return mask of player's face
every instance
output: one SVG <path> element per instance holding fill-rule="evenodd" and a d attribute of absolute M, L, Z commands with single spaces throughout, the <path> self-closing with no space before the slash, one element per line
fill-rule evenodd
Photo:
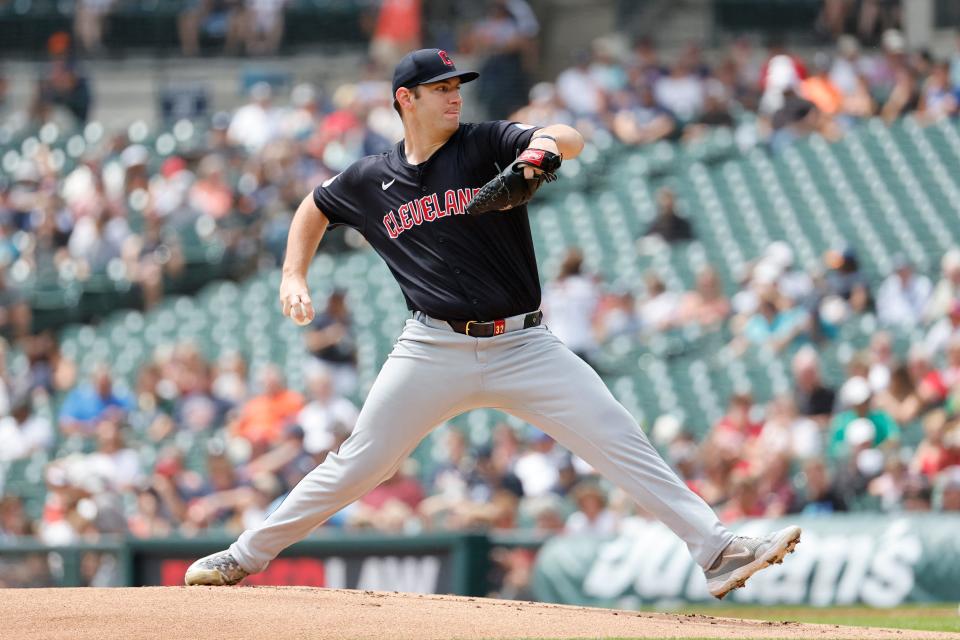
<path fill-rule="evenodd" d="M 420 85 L 420 97 L 416 99 L 417 119 L 426 126 L 435 126 L 439 124 L 441 128 L 453 130 L 459 126 L 462 98 L 460 94 L 460 80 L 456 78 L 428 84 Z"/>

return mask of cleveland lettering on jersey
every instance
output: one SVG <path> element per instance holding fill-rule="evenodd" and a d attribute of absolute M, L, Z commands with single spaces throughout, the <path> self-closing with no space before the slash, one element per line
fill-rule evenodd
<path fill-rule="evenodd" d="M 452 215 L 464 215 L 466 206 L 474 194 L 479 192 L 481 188 L 465 188 L 454 190 L 450 189 L 445 192 L 442 207 L 438 194 L 434 193 L 405 203 L 399 207 L 397 211 L 391 210 L 383 218 L 383 224 L 391 239 L 397 239 L 404 231 L 419 225 Z"/>

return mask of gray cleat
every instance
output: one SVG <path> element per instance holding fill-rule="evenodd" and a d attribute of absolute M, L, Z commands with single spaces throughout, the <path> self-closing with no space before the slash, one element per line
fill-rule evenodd
<path fill-rule="evenodd" d="M 249 575 L 237 562 L 227 549 L 207 556 L 196 561 L 187 569 L 185 576 L 185 584 L 189 586 L 198 585 L 224 586 L 236 584 Z"/>
<path fill-rule="evenodd" d="M 786 555 L 792 552 L 800 541 L 801 529 L 796 526 L 790 526 L 761 538 L 738 537 L 726 547 L 712 567 L 705 571 L 708 589 L 715 598 L 722 599 L 728 592 L 743 586 L 749 577 L 768 566 L 781 563 Z"/>

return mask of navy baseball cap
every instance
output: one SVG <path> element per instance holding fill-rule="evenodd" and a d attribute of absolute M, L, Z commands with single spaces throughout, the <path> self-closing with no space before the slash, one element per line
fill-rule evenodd
<path fill-rule="evenodd" d="M 456 77 L 460 78 L 462 83 L 469 82 L 478 78 L 479 74 L 473 71 L 458 71 L 446 51 L 439 49 L 420 49 L 409 53 L 399 62 L 395 68 L 393 79 L 393 94 L 401 87 L 411 88 L 418 85 L 435 82 Z"/>

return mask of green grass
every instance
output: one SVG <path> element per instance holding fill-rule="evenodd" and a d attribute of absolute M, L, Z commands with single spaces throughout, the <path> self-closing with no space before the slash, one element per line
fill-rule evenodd
<path fill-rule="evenodd" d="M 716 617 L 799 622 L 804 623 L 891 628 L 960 633 L 960 618 L 957 607 L 953 605 L 911 605 L 888 609 L 876 609 L 865 607 L 836 607 L 826 608 L 802 607 L 774 607 L 728 605 L 724 606 L 692 606 L 673 611 L 657 611 L 665 613 L 693 613 Z M 610 640 L 656 640 L 632 637 Z M 681 640 L 710 640 L 705 638 L 685 637 Z M 575 640 L 560 638 L 556 640 Z M 772 637 L 768 640 L 778 640 Z"/>
<path fill-rule="evenodd" d="M 825 608 L 803 607 L 719 606 L 689 607 L 681 609 L 681 613 L 695 613 L 720 617 L 802 622 L 807 623 L 896 628 L 960 633 L 960 619 L 956 605 L 911 605 L 888 609 L 877 609 L 865 607 L 835 607 Z"/>

